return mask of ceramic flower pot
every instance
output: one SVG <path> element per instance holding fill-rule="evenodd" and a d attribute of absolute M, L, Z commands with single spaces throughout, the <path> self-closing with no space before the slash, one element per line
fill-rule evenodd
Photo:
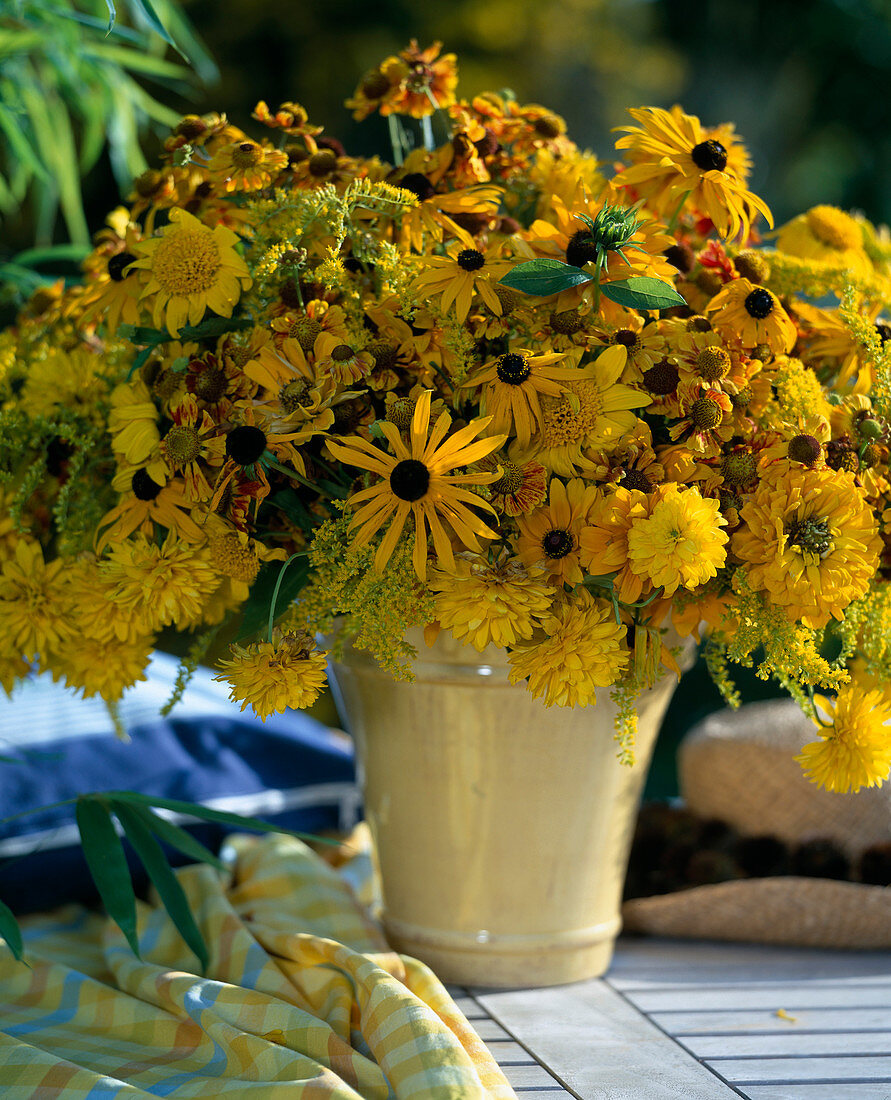
<path fill-rule="evenodd" d="M 367 653 L 351 649 L 331 668 L 330 679 L 343 718 L 356 743 L 367 818 L 375 840 L 382 882 L 384 927 L 396 949 L 422 959 L 445 981 L 497 987 L 557 985 L 600 975 L 608 968 L 620 925 L 620 900 L 635 815 L 657 731 L 677 680 L 669 674 L 641 699 L 635 766 L 619 764 L 613 734 L 614 708 L 604 688 L 594 708 L 547 708 L 523 687 L 507 682 L 507 653 L 491 646 L 481 654 L 443 634 L 431 649 L 417 636 L 416 682 L 395 682 Z"/>

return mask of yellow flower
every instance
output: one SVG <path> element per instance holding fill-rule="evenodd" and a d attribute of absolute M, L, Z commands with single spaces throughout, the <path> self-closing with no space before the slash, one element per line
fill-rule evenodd
<path fill-rule="evenodd" d="M 99 405 L 107 393 L 107 385 L 100 373 L 104 365 L 103 357 L 95 351 L 82 347 L 75 347 L 69 350 L 50 348 L 44 358 L 31 360 L 19 400 L 20 408 L 30 416 L 54 416 L 63 407 L 93 420 L 98 419 Z"/>
<path fill-rule="evenodd" d="M 532 438 L 531 454 L 550 470 L 565 477 L 574 476 L 582 462 L 582 449 L 611 449 L 636 428 L 639 419 L 632 410 L 647 406 L 652 401 L 649 395 L 619 382 L 626 360 L 625 349 L 618 345 L 604 349 L 594 364 L 594 376 L 566 382 L 564 393 L 556 397 L 545 396 L 542 400 L 542 430 Z"/>
<path fill-rule="evenodd" d="M 548 478 L 544 467 L 533 461 L 521 463 L 498 459 L 494 456 L 489 456 L 480 463 L 481 468 L 487 471 L 498 470 L 498 478 L 488 486 L 490 503 L 495 510 L 512 517 L 531 513 L 546 497 L 548 492 Z"/>
<path fill-rule="evenodd" d="M 584 588 L 571 599 L 560 600 L 531 640 L 517 643 L 510 653 L 510 683 L 526 679 L 528 689 L 536 698 L 543 697 L 546 705 L 570 707 L 597 704 L 595 687 L 611 685 L 619 679 L 629 660 L 625 624 L 615 622 L 612 606 L 608 601 L 594 599 Z"/>
<path fill-rule="evenodd" d="M 604 576 L 615 573 L 614 590 L 620 601 L 630 603 L 640 600 L 644 586 L 644 577 L 634 572 L 628 553 L 628 535 L 636 520 L 646 515 L 646 493 L 617 487 L 614 492 L 602 496 L 591 509 L 587 526 L 580 531 L 580 559 L 588 573 L 594 576 Z"/>
<path fill-rule="evenodd" d="M 111 599 L 131 614 L 135 625 L 143 633 L 152 633 L 169 624 L 182 629 L 201 622 L 204 602 L 219 584 L 219 573 L 211 566 L 208 549 L 194 547 L 179 541 L 170 532 L 161 547 L 141 535 L 112 547 L 102 565 L 105 580 L 111 585 Z"/>
<path fill-rule="evenodd" d="M 490 310 L 498 317 L 503 313 L 503 303 L 494 286 L 510 269 L 512 265 L 500 259 L 500 244 L 493 244 L 484 251 L 480 250 L 471 236 L 456 226 L 452 227 L 457 239 L 447 246 L 445 255 L 424 256 L 421 261 L 423 269 L 413 282 L 413 290 L 423 302 L 432 297 L 440 297 L 439 308 L 445 314 L 454 308 L 459 322 L 464 323 L 470 310 L 474 293 L 478 293 Z"/>
<path fill-rule="evenodd" d="M 621 171 L 612 181 L 614 187 L 631 186 L 635 192 L 648 200 L 648 206 L 659 213 L 671 213 L 686 196 L 694 207 L 706 214 L 723 237 L 748 237 L 752 221 L 760 214 L 773 226 L 770 210 L 762 200 L 748 190 L 746 182 L 750 164 L 747 150 L 737 138 L 731 125 L 705 129 L 697 117 L 685 114 L 676 104 L 671 110 L 647 107 L 628 111 L 642 126 L 619 127 L 629 135 L 616 141 L 616 148 L 627 150 L 633 165 Z"/>
<path fill-rule="evenodd" d="M 442 627 L 449 629 L 455 638 L 473 646 L 480 652 L 490 643 L 505 648 L 513 645 L 517 640 L 530 638 L 537 623 L 548 611 L 555 593 L 553 588 L 543 582 L 541 576 L 530 570 L 519 560 L 504 553 L 492 563 L 480 555 L 461 555 L 456 558 L 454 571 L 435 569 L 428 586 L 436 594 L 435 603 L 437 618 Z"/>
<path fill-rule="evenodd" d="M 820 740 L 805 745 L 796 759 L 801 765 L 806 776 L 814 783 L 831 791 L 845 793 L 867 787 L 880 786 L 888 777 L 891 765 L 891 700 L 880 691 L 864 691 L 862 685 L 853 682 L 841 689 L 834 700 L 819 696 L 814 701 L 829 717 L 831 725 L 818 722 Z"/>
<path fill-rule="evenodd" d="M 633 520 L 628 536 L 629 563 L 634 573 L 645 578 L 655 587 L 663 586 L 665 596 L 671 595 L 680 587 L 692 589 L 714 577 L 725 561 L 728 536 L 721 528 L 727 524 L 719 509 L 719 501 L 702 497 L 696 487 L 681 491 L 674 483 L 659 487 L 646 498 L 647 515 Z"/>
<path fill-rule="evenodd" d="M 140 297 L 152 299 L 152 320 L 156 328 L 165 327 L 175 338 L 185 324 L 198 325 L 208 308 L 225 318 L 230 316 L 242 293 L 252 283 L 246 264 L 235 248 L 239 239 L 233 231 L 221 225 L 210 228 L 182 208 L 174 207 L 170 210 L 170 223 L 161 229 L 159 236 L 134 244 L 133 248 L 139 257 L 131 267 L 149 271 L 149 277 Z"/>
<path fill-rule="evenodd" d="M 230 700 L 241 701 L 242 712 L 249 704 L 264 723 L 269 714 L 280 713 L 289 708 L 300 709 L 311 706 L 326 685 L 327 652 L 317 650 L 310 636 L 283 635 L 276 638 L 275 644 L 262 642 L 243 647 L 236 644 L 231 647 L 232 659 L 220 661 L 217 666 L 224 671 L 215 680 L 228 682 L 231 688 Z"/>
<path fill-rule="evenodd" d="M 108 418 L 108 430 L 112 437 L 112 449 L 130 465 L 135 466 L 145 464 L 160 443 L 158 424 L 159 414 L 148 387 L 142 379 L 137 378 L 133 381 L 120 383 L 111 393 L 111 407 Z M 161 472 L 159 480 L 164 480 L 164 463 L 158 460 Z"/>
<path fill-rule="evenodd" d="M 796 327 L 774 294 L 765 288 L 754 284 L 744 278 L 738 278 L 726 284 L 707 305 L 706 310 L 716 330 L 730 343 L 739 343 L 745 348 L 753 348 L 759 344 L 767 344 L 775 354 L 788 353 L 794 346 L 797 336 Z"/>
<path fill-rule="evenodd" d="M 81 692 L 84 698 L 90 698 L 98 694 L 105 701 L 114 702 L 120 699 L 125 690 L 137 682 L 146 680 L 145 671 L 150 660 L 154 639 L 151 635 L 141 635 L 129 644 L 118 642 L 114 646 L 89 635 L 80 635 L 76 644 L 70 644 L 51 656 L 48 666 L 55 679 L 63 677 L 68 687 Z"/>
<path fill-rule="evenodd" d="M 56 651 L 71 638 L 68 594 L 63 559 L 57 559 L 46 565 L 40 544 L 26 536 L 16 542 L 13 553 L 0 567 L 0 640 L 7 656 L 21 656 L 28 659 L 45 656 L 49 651 Z"/>
<path fill-rule="evenodd" d="M 581 529 L 586 525 L 589 511 L 597 498 L 598 489 L 579 478 L 573 478 L 566 484 L 554 477 L 550 483 L 548 504 L 537 509 L 527 517 L 518 518 L 519 533 L 517 547 L 520 557 L 529 568 L 543 569 L 549 580 L 556 583 L 578 584 L 583 578 L 579 557 Z"/>
<path fill-rule="evenodd" d="M 349 526 L 356 531 L 353 546 L 365 546 L 391 516 L 392 521 L 374 556 L 374 569 L 382 572 L 393 551 L 410 513 L 414 518 L 416 537 L 413 560 L 416 575 L 423 581 L 426 577 L 428 527 L 432 538 L 439 563 L 451 571 L 455 566 L 451 544 L 443 523 L 447 523 L 465 548 L 480 552 L 479 538 L 494 538 L 494 533 L 478 516 L 479 509 L 493 511 L 483 499 L 463 486 L 488 484 L 498 478 L 497 472 L 458 475 L 448 472 L 472 464 L 504 445 L 504 436 L 476 439 L 488 426 L 488 418 L 477 419 L 447 438 L 452 417 L 444 411 L 429 431 L 431 391 L 424 391 L 419 397 L 413 414 L 408 447 L 396 426 L 386 421 L 377 422 L 395 454 L 394 458 L 359 436 L 327 444 L 336 460 L 371 471 L 385 479 L 349 497 L 350 506 L 358 509 Z"/>
<path fill-rule="evenodd" d="M 175 533 L 183 541 L 195 543 L 203 541 L 204 535 L 189 513 L 195 505 L 184 496 L 182 482 L 174 481 L 162 485 L 155 482 L 144 467 L 119 471 L 111 485 L 122 495 L 122 499 L 97 523 L 95 546 L 99 553 L 109 544 L 123 541 L 138 530 L 149 537 L 153 536 L 155 524 Z"/>
<path fill-rule="evenodd" d="M 777 231 L 776 248 L 791 255 L 836 265 L 845 265 L 856 275 L 869 276 L 873 274 L 873 266 L 863 246 L 863 233 L 859 224 L 852 217 L 842 210 L 829 205 L 818 205 L 792 219 Z"/>
<path fill-rule="evenodd" d="M 748 567 L 748 585 L 765 593 L 771 602 L 785 608 L 788 616 L 813 629 L 823 628 L 831 617 L 841 619 L 843 610 L 853 600 L 863 596 L 876 572 L 882 545 L 873 513 L 851 475 L 843 470 L 809 469 L 796 463 L 781 462 L 764 470 L 758 487 L 739 512 L 744 525 L 732 535 L 732 550 Z"/>
<path fill-rule="evenodd" d="M 514 429 L 519 447 L 527 448 L 533 435 L 541 430 L 542 418 L 539 395 L 558 397 L 567 391 L 564 382 L 589 378 L 594 374 L 593 368 L 583 369 L 573 366 L 556 366 L 566 356 L 556 353 L 536 355 L 530 350 L 518 348 L 503 354 L 468 377 L 462 386 L 468 388 L 481 387 L 480 411 L 492 417 L 491 432 L 509 434 Z"/>
<path fill-rule="evenodd" d="M 225 192 L 258 190 L 270 185 L 275 177 L 288 163 L 288 155 L 283 151 L 265 147 L 248 139 L 219 147 L 207 166 L 208 173 L 220 182 Z"/>

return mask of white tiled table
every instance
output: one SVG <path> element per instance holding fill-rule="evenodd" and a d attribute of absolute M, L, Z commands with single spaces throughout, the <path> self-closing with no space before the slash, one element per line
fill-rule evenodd
<path fill-rule="evenodd" d="M 891 952 L 835 952 L 650 939 L 620 941 L 613 964 L 605 979 L 540 990 L 454 990 L 459 1003 L 503 1067 L 520 1100 L 679 1100 L 891 1100 Z"/>

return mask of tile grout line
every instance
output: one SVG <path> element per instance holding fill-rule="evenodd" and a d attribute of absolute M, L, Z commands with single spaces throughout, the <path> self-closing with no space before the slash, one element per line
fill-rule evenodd
<path fill-rule="evenodd" d="M 749 1097 L 704 1060 L 700 1058 L 685 1046 L 674 1036 L 649 1016 L 646 1011 L 637 1005 L 621 991 L 610 983 L 608 976 L 604 976 L 601 980 L 639 1014 L 660 1032 L 668 1038 L 686 1054 L 721 1081 L 733 1092 L 745 1100 L 752 1100 Z"/>

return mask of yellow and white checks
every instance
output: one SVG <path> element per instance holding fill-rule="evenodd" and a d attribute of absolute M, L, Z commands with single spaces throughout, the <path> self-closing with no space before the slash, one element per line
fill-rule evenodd
<path fill-rule="evenodd" d="M 206 977 L 194 973 L 198 965 L 161 907 L 139 903 L 140 960 L 135 957 L 111 921 L 74 907 L 25 922 L 27 967 L 17 962 L 0 938 L 0 1095 L 5 1100 L 104 1100 L 155 1097 L 243 1097 L 247 1100 L 388 1100 L 465 1100 L 514 1097 L 499 1067 L 432 972 L 421 963 L 392 953 L 337 873 L 297 840 L 277 835 L 262 839 L 235 837 L 236 863 L 229 882 L 208 866 L 190 866 L 177 873 L 212 955 Z"/>

